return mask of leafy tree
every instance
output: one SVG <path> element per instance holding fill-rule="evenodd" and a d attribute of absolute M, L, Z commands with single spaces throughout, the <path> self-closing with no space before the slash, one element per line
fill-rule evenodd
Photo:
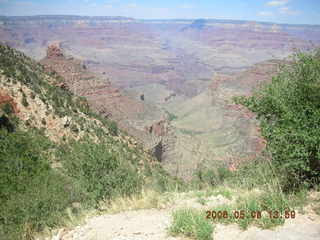
<path fill-rule="evenodd" d="M 235 100 L 246 106 L 251 110 L 256 113 L 261 121 L 262 134 L 266 139 L 268 143 L 267 148 L 272 155 L 272 160 L 280 171 L 286 176 L 284 183 L 283 183 L 286 190 L 306 184 L 310 186 L 315 183 L 319 182 L 320 174 L 320 50 L 310 53 L 304 53 L 298 52 L 293 56 L 293 60 L 291 64 L 287 66 L 283 66 L 279 74 L 272 79 L 272 82 L 267 84 L 256 92 L 252 97 L 242 97 Z"/>

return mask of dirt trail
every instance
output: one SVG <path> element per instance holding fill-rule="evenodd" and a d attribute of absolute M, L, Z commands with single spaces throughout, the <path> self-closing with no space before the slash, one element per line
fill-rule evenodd
<path fill-rule="evenodd" d="M 153 239 L 151 240 L 175 239 L 167 236 L 166 232 L 166 228 L 169 224 L 170 218 L 170 212 L 166 210 L 141 210 L 124 212 L 113 215 L 103 215 L 90 219 L 85 226 L 79 228 L 72 231 L 62 238 L 64 240 L 132 240 L 142 240 Z"/>
<path fill-rule="evenodd" d="M 166 229 L 170 222 L 170 212 L 167 210 L 139 210 L 135 211 L 125 212 L 113 215 L 104 215 L 90 219 L 85 226 L 79 227 L 60 238 L 54 239 L 69 240 L 181 240 L 185 238 L 169 237 Z M 237 225 L 225 225 L 217 224 L 213 236 L 214 240 L 320 240 L 320 220 L 311 219 L 307 216 L 300 215 L 296 219 L 288 221 L 283 225 L 273 230 L 263 230 L 256 227 L 251 227 L 245 231 L 240 230 Z"/>
<path fill-rule="evenodd" d="M 180 201 L 179 204 L 175 204 L 165 209 L 153 209 L 128 211 L 115 214 L 107 214 L 90 218 L 87 221 L 85 225 L 77 227 L 71 231 L 65 232 L 62 230 L 51 240 L 182 240 L 187 238 L 179 237 L 172 237 L 167 235 L 167 229 L 170 224 L 171 218 L 171 212 L 175 209 L 182 207 L 190 207 L 190 205 L 196 208 L 206 210 L 210 209 L 213 205 L 202 206 L 193 199 L 185 201 Z M 313 213 L 308 213 L 308 215 L 302 215 L 297 213 L 296 218 L 287 220 L 283 226 L 279 226 L 272 230 L 263 230 L 256 227 L 251 227 L 243 232 L 237 225 L 228 225 L 216 224 L 213 236 L 213 240 L 320 240 L 320 216 Z M 215 205 L 225 204 L 229 201 L 221 196 L 211 197 Z"/>

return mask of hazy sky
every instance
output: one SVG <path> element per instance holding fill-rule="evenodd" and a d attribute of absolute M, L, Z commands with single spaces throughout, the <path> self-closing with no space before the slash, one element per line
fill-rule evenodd
<path fill-rule="evenodd" d="M 59 14 L 85 15 L 94 16 L 123 16 L 148 19 L 153 18 L 220 18 L 231 19 L 248 20 L 267 21 L 285 23 L 310 24 L 320 24 L 320 0 L 184 0 L 87 0 L 57 0 L 53 1 L 47 0 L 0 0 L 0 15 L 26 15 Z"/>

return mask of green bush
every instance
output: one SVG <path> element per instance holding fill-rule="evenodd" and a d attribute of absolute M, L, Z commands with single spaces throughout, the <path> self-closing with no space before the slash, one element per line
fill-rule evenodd
<path fill-rule="evenodd" d="M 42 66 L 23 54 L 11 48 L 0 44 L 0 68 L 3 74 L 15 83 L 20 83 L 33 91 L 28 99 L 21 87 L 22 105 L 29 106 L 27 100 L 41 99 L 47 106 L 46 115 L 51 114 L 54 119 L 65 116 L 72 119 L 73 126 L 66 124 L 73 132 L 78 133 L 80 129 L 88 133 L 85 139 L 77 142 L 71 140 L 72 136 L 63 136 L 60 143 L 52 143 L 45 135 L 45 118 L 42 119 L 42 128 L 39 130 L 31 128 L 35 119 L 32 117 L 20 125 L 26 132 L 16 131 L 19 127 L 18 117 L 10 113 L 12 109 L 0 109 L 0 239 L 33 239 L 33 233 L 40 231 L 46 227 L 50 229 L 64 224 L 65 219 L 63 217 L 74 210 L 74 203 L 80 203 L 80 208 L 85 207 L 89 208 L 97 206 L 100 200 L 108 200 L 114 197 L 130 195 L 134 193 L 140 193 L 143 182 L 145 187 L 153 188 L 155 184 L 165 190 L 174 185 L 176 181 L 172 179 L 162 171 L 161 167 L 157 168 L 144 153 L 141 148 L 132 148 L 107 134 L 108 130 L 113 135 L 118 135 L 119 130 L 116 124 L 90 110 L 89 105 L 85 98 L 74 96 L 70 91 L 54 86 L 53 82 L 62 80 L 57 78 L 47 82 L 48 76 L 43 70 Z M 149 166 L 149 176 L 145 175 Z M 23 126 L 28 127 L 27 131 Z M 95 122 L 100 122 L 103 126 Z"/>
<path fill-rule="evenodd" d="M 129 195 L 134 193 L 138 193 L 141 189 L 142 183 L 142 178 L 139 176 L 137 167 L 132 163 L 130 163 L 130 154 L 126 155 L 127 159 L 122 159 L 125 155 L 121 150 L 116 151 L 103 144 L 98 144 L 88 141 L 71 142 L 70 146 L 60 151 L 62 161 L 66 174 L 72 178 L 79 185 L 82 190 L 82 200 L 98 203 L 101 200 L 110 198 L 121 195 Z"/>
<path fill-rule="evenodd" d="M 226 217 L 218 217 L 216 214 L 215 217 L 210 219 L 215 223 L 230 224 L 234 223 L 238 224 L 241 229 L 246 230 L 250 225 L 254 225 L 259 227 L 263 229 L 267 229 L 272 228 L 276 226 L 284 224 L 285 220 L 284 216 L 287 211 L 292 211 L 287 201 L 283 196 L 284 195 L 277 193 L 268 192 L 258 195 L 251 195 L 238 198 L 235 204 L 229 205 L 220 205 L 209 210 L 215 213 L 222 213 L 226 215 Z M 277 211 L 279 215 L 275 217 L 270 217 L 270 213 L 275 215 Z M 282 215 L 284 217 L 279 217 Z"/>
<path fill-rule="evenodd" d="M 251 97 L 245 98 L 246 97 L 238 98 L 236 101 L 246 106 L 251 110 L 256 113 L 261 121 L 262 134 L 268 142 L 267 147 L 272 156 L 272 161 L 275 166 L 286 178 L 283 184 L 285 190 L 294 189 L 302 185 L 312 185 L 319 182 L 320 174 L 320 100 L 320 57 L 319 51 L 312 53 L 297 53 L 294 57 L 293 63 L 286 67 L 283 67 L 280 73 L 272 79 L 272 82 L 266 85 Z"/>
<path fill-rule="evenodd" d="M 22 235 L 31 234 L 25 238 L 31 237 L 34 231 L 41 231 L 46 226 L 58 226 L 61 222 L 61 218 L 63 211 L 70 203 L 70 195 L 72 191 L 66 191 L 66 188 L 70 185 L 67 179 L 50 167 L 48 156 L 42 153 L 51 149 L 51 144 L 46 139 L 35 134 L 19 132 L 9 133 L 5 130 L 0 130 L 0 203 L 0 239 L 23 239 Z"/>
<path fill-rule="evenodd" d="M 70 127 L 73 132 L 77 134 L 79 133 L 79 130 L 76 124 L 72 124 L 71 127 Z"/>
<path fill-rule="evenodd" d="M 12 104 L 7 103 L 2 106 L 1 107 L 1 108 L 4 112 L 5 113 L 9 115 L 12 113 L 13 113 L 13 109 L 11 105 Z"/>
<path fill-rule="evenodd" d="M 225 167 L 218 167 L 215 169 L 204 169 L 203 167 L 199 167 L 197 170 L 193 179 L 193 184 L 196 185 L 201 189 L 201 187 L 211 186 L 216 186 L 220 185 L 227 180 L 233 176 L 233 174 L 230 170 Z"/>
<path fill-rule="evenodd" d="M 25 95 L 23 95 L 22 100 L 22 104 L 24 107 L 28 107 L 29 105 L 29 104 Z"/>
<path fill-rule="evenodd" d="M 200 240 L 212 240 L 213 227 L 211 223 L 206 218 L 205 214 L 193 209 L 181 209 L 175 211 L 172 215 L 173 219 L 172 223 L 169 229 L 169 233 L 174 236 L 181 234 L 187 237 L 191 237 Z"/>
<path fill-rule="evenodd" d="M 109 129 L 111 133 L 113 136 L 117 136 L 118 134 L 118 127 L 116 123 L 117 122 L 111 121 L 110 121 L 109 125 Z"/>
<path fill-rule="evenodd" d="M 177 119 L 178 117 L 175 115 L 167 111 L 166 112 L 168 116 L 168 120 L 171 121 L 173 121 Z"/>

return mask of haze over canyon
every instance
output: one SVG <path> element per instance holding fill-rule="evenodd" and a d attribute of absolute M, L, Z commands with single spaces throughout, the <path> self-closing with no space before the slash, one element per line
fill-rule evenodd
<path fill-rule="evenodd" d="M 65 81 L 64 85 L 76 94 L 87 98 L 91 106 L 99 113 L 118 122 L 119 126 L 140 141 L 146 148 L 150 150 L 170 173 L 187 179 L 191 177 L 196 169 L 209 166 L 232 165 L 251 159 L 261 152 L 265 143 L 261 138 L 254 115 L 231 101 L 234 96 L 248 95 L 263 82 L 270 80 L 278 70 L 281 63 L 291 60 L 286 58 L 296 50 L 307 51 L 320 45 L 320 25 L 299 25 L 279 24 L 248 21 L 204 19 L 193 20 L 187 19 L 165 20 L 141 20 L 123 17 L 100 17 L 43 15 L 28 17 L 0 17 L 0 41 L 41 62 L 48 71 L 54 71 L 64 77 Z"/>

